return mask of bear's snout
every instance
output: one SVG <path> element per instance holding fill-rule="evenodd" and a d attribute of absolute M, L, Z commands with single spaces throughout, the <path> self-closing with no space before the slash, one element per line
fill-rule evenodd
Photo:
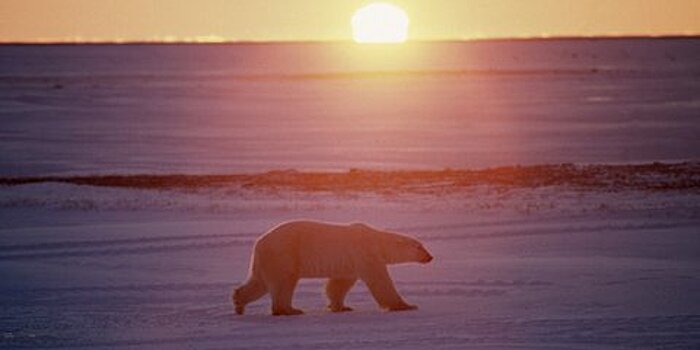
<path fill-rule="evenodd" d="M 432 255 L 426 250 L 423 247 L 422 252 L 422 256 L 420 260 L 419 261 L 420 263 L 425 264 L 430 262 L 434 259 Z"/>

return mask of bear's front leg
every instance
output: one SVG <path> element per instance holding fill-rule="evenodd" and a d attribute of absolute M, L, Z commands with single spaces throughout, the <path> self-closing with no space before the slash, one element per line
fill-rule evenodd
<path fill-rule="evenodd" d="M 398 293 L 388 272 L 386 265 L 380 263 L 376 263 L 367 266 L 362 270 L 361 278 L 367 285 L 371 293 L 379 305 L 381 307 L 391 311 L 416 310 L 417 306 L 406 303 Z"/>
<path fill-rule="evenodd" d="M 339 278 L 332 278 L 328 280 L 326 287 L 326 294 L 329 300 L 328 308 L 333 312 L 344 312 L 353 311 L 353 309 L 344 305 L 344 300 L 348 292 L 356 282 L 356 279 L 352 278 L 347 279 Z"/>
<path fill-rule="evenodd" d="M 299 315 L 304 313 L 303 311 L 292 307 L 292 302 L 294 290 L 299 279 L 291 276 L 287 276 L 276 281 L 271 285 L 270 292 L 272 299 L 272 315 L 277 316 L 284 316 Z"/>

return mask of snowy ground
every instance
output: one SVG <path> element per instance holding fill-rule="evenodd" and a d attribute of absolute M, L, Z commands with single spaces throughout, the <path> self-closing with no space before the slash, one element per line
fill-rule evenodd
<path fill-rule="evenodd" d="M 330 349 L 548 349 L 700 349 L 700 276 L 700 39 L 607 39 L 421 43 L 374 50 L 346 44 L 116 45 L 1 46 L 0 59 L 0 348 Z M 356 312 L 335 315 L 325 311 L 321 280 L 302 281 L 294 302 L 308 313 L 298 318 L 269 317 L 269 298 L 250 306 L 245 316 L 234 316 L 230 301 L 231 289 L 245 279 L 253 240 L 272 225 L 295 218 L 348 222 L 356 220 L 418 236 L 437 258 L 432 264 L 396 266 L 390 269 L 400 291 L 419 311 L 388 314 L 377 309 L 364 286 L 359 284 L 348 297 Z"/>
<path fill-rule="evenodd" d="M 651 40 L 555 40 L 427 43 L 373 48 L 337 44 L 135 45 L 0 46 L 0 176 L 123 174 L 210 174 L 295 169 L 305 170 L 482 168 L 523 164 L 593 163 L 602 164 L 700 160 L 700 40 Z"/>
<path fill-rule="evenodd" d="M 116 348 L 221 349 L 250 348 L 349 349 L 403 348 L 476 349 L 696 349 L 700 347 L 700 235 L 700 195 L 695 191 L 580 191 L 557 187 L 508 189 L 486 186 L 441 195 L 353 193 L 339 194 L 286 191 L 235 193 L 222 189 L 176 190 L 141 190 L 44 183 L 2 188 L 0 200 L 0 348 Z M 326 311 L 321 280 L 304 280 L 298 288 L 294 301 L 307 315 L 278 318 L 270 316 L 268 297 L 250 306 L 245 316 L 234 316 L 229 298 L 231 289 L 245 278 L 252 241 L 264 230 L 281 221 L 300 217 L 336 221 L 361 221 L 415 235 L 425 242 L 437 259 L 427 266 L 405 265 L 390 269 L 404 298 L 420 307 L 418 311 L 395 313 L 379 311 L 362 283 L 352 290 L 348 302 L 356 312 L 335 315 Z"/>

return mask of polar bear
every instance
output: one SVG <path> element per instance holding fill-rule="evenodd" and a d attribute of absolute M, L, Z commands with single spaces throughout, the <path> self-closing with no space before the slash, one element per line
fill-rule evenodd
<path fill-rule="evenodd" d="M 336 224 L 313 221 L 292 221 L 278 225 L 263 235 L 256 241 L 251 258 L 249 276 L 245 284 L 234 290 L 232 300 L 237 314 L 243 314 L 246 305 L 270 293 L 272 300 L 272 315 L 298 315 L 304 312 L 292 306 L 293 293 L 299 278 L 328 278 L 326 292 L 329 302 L 328 308 L 334 312 L 353 311 L 344 304 L 345 296 L 359 278 L 365 283 L 379 306 L 390 311 L 411 310 L 418 307 L 406 303 L 396 290 L 385 265 L 409 262 L 429 263 L 433 258 L 418 240 L 396 233 L 382 231 L 361 223 L 347 224 Z"/>

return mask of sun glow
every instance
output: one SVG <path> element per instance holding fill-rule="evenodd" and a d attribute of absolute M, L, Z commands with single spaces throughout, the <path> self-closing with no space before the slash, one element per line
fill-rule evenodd
<path fill-rule="evenodd" d="M 408 17 L 402 9 L 394 5 L 386 3 L 372 3 L 357 10 L 353 16 L 351 21 L 354 40 L 359 43 L 400 43 L 406 41 L 409 23 Z"/>

